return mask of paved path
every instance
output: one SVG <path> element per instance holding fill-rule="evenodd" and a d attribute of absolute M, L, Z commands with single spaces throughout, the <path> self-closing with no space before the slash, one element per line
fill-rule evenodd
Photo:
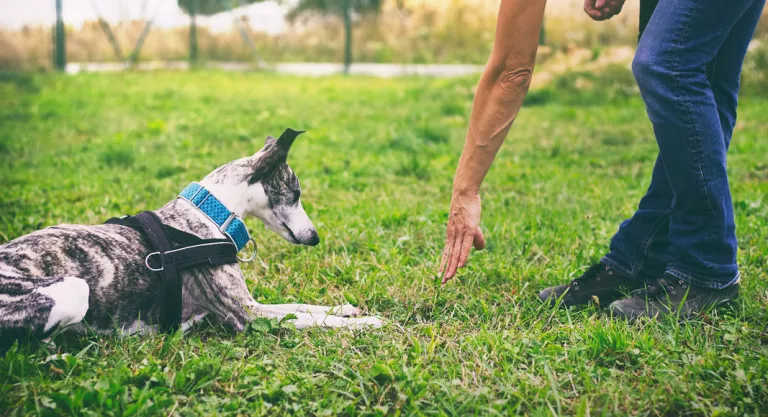
<path fill-rule="evenodd" d="M 395 64 L 360 63 L 351 65 L 350 74 L 383 77 L 416 76 L 439 77 L 453 77 L 479 73 L 483 70 L 483 65 L 439 64 L 430 65 L 414 64 Z M 343 73 L 343 65 L 336 63 L 280 63 L 263 68 L 248 63 L 230 62 L 208 62 L 203 64 L 204 67 L 227 71 L 242 72 L 262 69 L 271 70 L 281 73 L 309 76 L 325 76 Z M 65 71 L 70 74 L 76 74 L 82 72 L 112 72 L 128 70 L 130 66 L 123 63 L 68 63 Z M 158 61 L 140 63 L 137 69 L 145 71 L 169 69 L 174 70 L 186 70 L 190 68 L 187 61 L 176 61 L 162 62 Z"/>

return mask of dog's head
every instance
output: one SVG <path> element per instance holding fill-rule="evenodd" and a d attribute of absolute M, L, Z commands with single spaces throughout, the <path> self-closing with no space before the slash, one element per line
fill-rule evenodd
<path fill-rule="evenodd" d="M 291 243 L 315 246 L 320 242 L 316 229 L 303 208 L 300 200 L 301 190 L 298 178 L 286 162 L 289 150 L 297 136 L 304 132 L 287 129 L 278 139 L 268 136 L 264 147 L 252 156 L 234 161 L 215 170 L 201 181 L 202 185 L 209 189 L 232 210 L 241 214 L 254 216 L 262 221 L 267 227 Z"/>

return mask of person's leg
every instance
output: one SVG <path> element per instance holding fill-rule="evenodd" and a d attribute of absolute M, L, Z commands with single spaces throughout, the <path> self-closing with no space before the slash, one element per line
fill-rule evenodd
<path fill-rule="evenodd" d="M 750 40 L 760 19 L 766 0 L 755 0 L 739 21 L 734 25 L 713 61 L 710 62 L 707 68 L 707 75 L 710 82 L 717 108 L 726 148 L 727 150 L 730 144 L 737 117 L 737 108 L 742 64 L 746 55 Z"/>
<path fill-rule="evenodd" d="M 732 205 L 725 167 L 726 144 L 733 126 L 721 126 L 721 116 L 730 121 L 728 106 L 719 111 L 713 89 L 708 80 L 706 70 L 723 46 L 735 49 L 747 48 L 754 28 L 735 27 L 740 20 L 754 20 L 751 15 L 760 13 L 755 0 L 724 2 L 713 0 L 661 0 L 639 45 L 633 68 L 651 119 L 660 149 L 661 160 L 673 193 L 670 222 L 667 273 L 696 285 L 711 288 L 722 288 L 737 282 L 736 243 Z M 741 61 L 729 62 L 730 72 L 740 69 Z M 719 61 L 715 61 L 714 72 L 717 75 Z"/>
<path fill-rule="evenodd" d="M 670 216 L 672 212 L 674 193 L 660 152 L 656 161 L 650 186 L 633 217 L 623 223 L 612 240 L 610 251 L 600 262 L 627 278 L 635 278 L 635 283 L 624 283 L 625 287 L 631 288 L 640 282 L 653 280 L 662 276 L 670 259 Z M 703 63 L 697 71 L 705 74 L 706 80 L 711 86 L 717 117 L 710 120 L 722 120 L 720 124 L 724 164 L 724 152 L 729 145 L 735 121 L 736 100 L 740 70 L 749 40 L 759 17 L 764 0 L 756 0 L 748 7 L 732 30 L 725 30 L 727 37 L 719 47 L 712 47 L 718 53 L 708 61 L 699 57 Z M 616 290 L 623 281 L 610 276 L 611 272 L 593 268 L 573 283 L 545 289 L 539 295 L 543 300 L 560 297 L 568 291 L 564 304 L 568 306 L 567 299 L 571 292 L 577 303 L 589 298 L 590 294 L 600 292 L 607 293 L 611 298 L 620 292 Z M 579 282 L 583 280 L 593 281 L 593 275 L 604 278 L 601 283 Z M 733 7 L 745 7 L 736 3 Z M 665 15 L 658 19 L 663 22 Z M 668 8 L 663 13 L 671 13 Z M 577 288 L 574 283 L 580 284 Z"/>
<path fill-rule="evenodd" d="M 660 155 L 654 167 L 651 184 L 646 195 L 641 201 L 637 211 L 632 218 L 623 222 L 618 231 L 612 240 L 609 253 L 601 260 L 631 278 L 647 280 L 662 276 L 668 261 L 667 253 L 669 246 L 669 217 L 671 210 L 673 193 Z M 715 56 L 706 66 L 706 75 L 712 90 L 721 126 L 726 152 L 729 147 L 735 123 L 738 92 L 741 68 L 752 33 L 759 19 L 765 0 L 758 0 L 753 3 L 731 30 Z M 648 7 L 651 11 L 656 4 Z"/>
<path fill-rule="evenodd" d="M 650 281 L 663 275 L 668 261 L 667 256 L 669 245 L 669 221 L 673 197 L 673 192 L 668 180 L 661 154 L 656 159 L 653 171 L 651 183 L 646 194 L 641 200 L 637 210 L 631 218 L 622 222 L 618 230 L 611 240 L 609 251 L 600 261 L 620 272 L 628 278 L 644 281 Z"/>

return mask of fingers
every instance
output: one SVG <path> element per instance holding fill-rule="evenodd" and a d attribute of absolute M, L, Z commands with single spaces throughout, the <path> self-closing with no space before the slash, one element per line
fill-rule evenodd
<path fill-rule="evenodd" d="M 467 233 L 462 240 L 461 247 L 460 255 L 459 257 L 458 268 L 461 268 L 465 266 L 472 247 L 475 236 L 475 233 Z"/>
<path fill-rule="evenodd" d="M 583 8 L 586 14 L 594 20 L 599 21 L 605 20 L 607 18 L 604 11 L 609 10 L 605 6 L 606 0 L 584 0 L 584 6 Z"/>
<path fill-rule="evenodd" d="M 599 18 L 601 15 L 596 7 L 596 0 L 584 0 L 583 9 L 585 13 L 589 16 L 594 19 Z"/>
<path fill-rule="evenodd" d="M 479 226 L 474 236 L 473 242 L 476 250 L 482 250 L 485 248 L 486 244 L 485 240 L 484 235 L 481 229 L 480 230 Z"/>
<path fill-rule="evenodd" d="M 613 12 L 612 16 L 618 15 L 621 11 L 623 9 L 624 1 L 625 0 L 611 0 L 612 2 L 611 8 Z"/>
<path fill-rule="evenodd" d="M 445 268 L 448 266 L 448 262 L 450 258 L 453 245 L 453 234 L 454 236 L 453 227 L 453 222 L 451 221 L 448 228 L 446 235 L 446 241 L 444 249 L 440 266 L 438 272 L 438 276 L 442 278 L 444 277 Z"/>
<path fill-rule="evenodd" d="M 602 21 L 612 18 L 620 13 L 624 4 L 624 0 L 585 0 L 584 5 L 584 10 L 593 20 Z"/>
<path fill-rule="evenodd" d="M 479 227 L 474 233 L 456 233 L 452 226 L 447 236 L 445 247 L 443 251 L 441 263 L 438 272 L 438 276 L 440 276 L 442 284 L 444 284 L 455 277 L 457 270 L 465 266 L 468 260 L 469 255 L 473 246 L 478 250 L 485 249 L 485 239 L 483 234 Z"/>
<path fill-rule="evenodd" d="M 461 247 L 464 235 L 460 233 L 456 236 L 455 236 L 453 241 L 450 255 L 447 264 L 444 277 L 443 275 L 442 283 L 444 284 L 455 276 L 456 272 L 458 268 L 459 259 L 461 252 Z"/>

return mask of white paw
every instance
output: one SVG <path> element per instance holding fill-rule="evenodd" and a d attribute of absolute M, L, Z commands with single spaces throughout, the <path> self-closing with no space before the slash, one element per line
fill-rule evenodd
<path fill-rule="evenodd" d="M 62 328 L 81 321 L 84 317 L 89 307 L 89 288 L 87 282 L 81 278 L 73 277 L 64 277 L 62 281 L 39 289 L 36 291 L 53 299 L 54 303 L 49 315 L 44 331 L 48 331 L 55 326 Z"/>
<path fill-rule="evenodd" d="M 360 309 L 350 304 L 345 304 L 347 305 L 343 305 L 332 307 L 329 313 L 331 315 L 339 316 L 344 317 L 354 317 L 358 316 L 362 313 Z"/>
<path fill-rule="evenodd" d="M 357 329 L 367 328 L 365 327 L 380 328 L 385 324 L 384 320 L 377 317 L 369 316 L 371 317 L 364 317 L 349 319 L 350 327 Z"/>

